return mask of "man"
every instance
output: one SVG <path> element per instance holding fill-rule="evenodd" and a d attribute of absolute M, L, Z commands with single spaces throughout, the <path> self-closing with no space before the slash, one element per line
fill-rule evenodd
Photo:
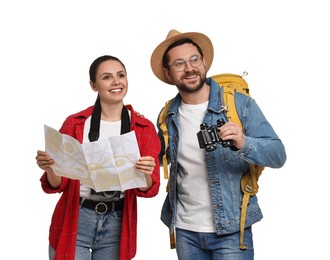
<path fill-rule="evenodd" d="M 240 246 L 240 220 L 242 199 L 243 195 L 240 184 L 241 179 L 249 170 L 249 162 L 266 167 L 279 168 L 283 166 L 286 160 L 286 155 L 284 146 L 256 103 L 252 98 L 239 93 L 235 94 L 235 101 L 239 116 L 243 124 L 243 128 L 227 119 L 220 100 L 220 87 L 213 79 L 205 77 L 213 61 L 213 44 L 205 34 L 195 32 L 181 33 L 175 30 L 171 30 L 164 41 L 157 46 L 151 57 L 151 66 L 154 73 L 161 81 L 177 87 L 178 93 L 172 102 L 166 115 L 166 121 L 168 128 L 169 151 L 162 149 L 162 153 L 166 152 L 170 159 L 171 164 L 168 193 L 162 209 L 161 219 L 175 234 L 177 255 L 180 260 L 218 259 L 253 260 L 254 252 L 251 225 L 262 219 L 262 213 L 259 207 L 256 196 L 250 197 L 246 217 L 244 235 L 244 247 Z M 224 147 L 220 144 L 216 144 L 216 149 L 201 149 L 197 137 L 201 124 L 205 123 L 209 126 L 216 125 L 219 119 L 225 120 L 225 124 L 217 129 L 217 134 L 222 141 L 232 141 L 232 147 Z M 159 135 L 162 140 L 162 133 L 159 127 Z"/>

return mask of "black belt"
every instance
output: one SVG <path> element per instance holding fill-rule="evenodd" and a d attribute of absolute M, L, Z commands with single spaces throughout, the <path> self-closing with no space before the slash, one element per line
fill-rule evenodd
<path fill-rule="evenodd" d="M 118 201 L 97 201 L 80 198 L 80 203 L 83 199 L 81 206 L 82 207 L 90 209 L 95 210 L 95 212 L 101 215 L 105 214 L 112 211 L 123 211 L 124 203 L 124 199 L 122 199 Z"/>

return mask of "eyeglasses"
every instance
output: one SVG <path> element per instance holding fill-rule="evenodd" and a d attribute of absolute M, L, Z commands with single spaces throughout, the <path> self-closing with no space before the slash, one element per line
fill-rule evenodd
<path fill-rule="evenodd" d="M 184 61 L 186 60 L 180 59 L 176 60 L 168 67 L 172 66 L 175 71 L 178 72 L 183 71 L 186 67 L 186 63 L 189 62 L 189 63 L 192 67 L 196 68 L 201 65 L 202 61 L 203 61 L 203 57 L 199 55 L 194 55 L 189 58 L 191 59 Z"/>

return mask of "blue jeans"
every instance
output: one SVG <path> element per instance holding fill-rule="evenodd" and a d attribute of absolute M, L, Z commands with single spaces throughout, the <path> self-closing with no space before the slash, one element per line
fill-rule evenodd
<path fill-rule="evenodd" d="M 215 233 L 206 233 L 194 232 L 177 228 L 176 229 L 176 250 L 179 260 L 254 260 L 254 250 L 253 246 L 252 231 L 250 226 L 249 228 L 245 229 L 244 236 L 244 244 L 248 248 L 245 250 L 241 250 L 239 247 L 239 232 L 231 234 L 223 235 L 218 235 Z"/>
<path fill-rule="evenodd" d="M 79 213 L 79 217 L 77 238 L 76 245 L 75 260 L 105 260 L 107 259 L 112 260 L 119 259 L 119 255 L 122 221 L 122 211 L 112 211 L 104 215 L 100 215 L 93 210 L 81 207 Z M 50 260 L 54 259 L 55 250 L 49 246 L 49 258 Z"/>

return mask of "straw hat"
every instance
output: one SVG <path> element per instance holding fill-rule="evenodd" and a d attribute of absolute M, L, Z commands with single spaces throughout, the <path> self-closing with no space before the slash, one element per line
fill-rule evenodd
<path fill-rule="evenodd" d="M 193 32 L 181 33 L 173 29 L 173 30 L 169 31 L 168 35 L 167 35 L 166 39 L 157 46 L 152 54 L 151 59 L 151 67 L 156 77 L 162 81 L 168 84 L 173 84 L 169 82 L 163 71 L 163 67 L 162 60 L 164 54 L 167 48 L 173 43 L 179 40 L 184 38 L 188 38 L 195 42 L 198 46 L 199 45 L 203 52 L 204 60 L 206 64 L 206 73 L 211 66 L 213 59 L 214 52 L 212 43 L 210 39 L 205 35 L 197 32 Z"/>

